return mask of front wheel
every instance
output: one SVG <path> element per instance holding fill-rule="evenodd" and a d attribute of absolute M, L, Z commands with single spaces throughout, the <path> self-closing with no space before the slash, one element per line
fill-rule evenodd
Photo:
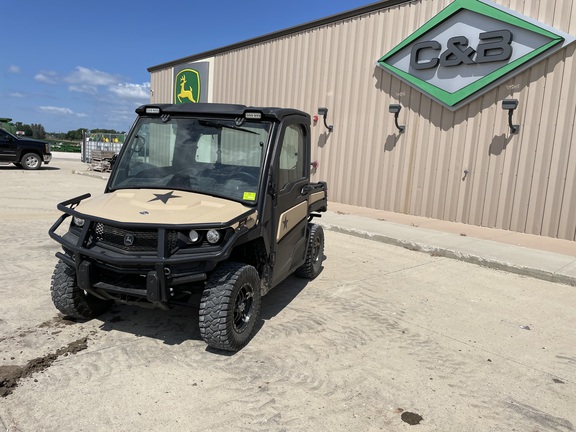
<path fill-rule="evenodd" d="M 296 270 L 296 275 L 304 278 L 313 279 L 319 275 L 322 269 L 322 265 L 324 257 L 324 235 L 322 226 L 315 224 L 309 224 L 309 235 L 306 253 L 306 256 L 304 264 Z"/>
<path fill-rule="evenodd" d="M 35 153 L 28 153 L 26 154 L 25 154 L 20 162 L 23 168 L 27 170 L 35 170 L 40 168 L 42 160 L 41 159 L 39 155 Z"/>
<path fill-rule="evenodd" d="M 105 312 L 110 308 L 112 301 L 100 299 L 84 291 L 77 286 L 76 277 L 76 271 L 59 259 L 52 276 L 51 294 L 52 300 L 55 306 L 60 312 L 69 317 L 79 319 L 91 319 Z"/>
<path fill-rule="evenodd" d="M 215 348 L 228 351 L 239 351 L 251 340 L 255 332 L 260 313 L 261 302 L 260 279 L 257 271 L 253 266 L 232 262 L 223 264 L 215 270 L 206 283 L 201 299 L 199 315 L 199 324 L 201 336 L 208 345 Z"/>

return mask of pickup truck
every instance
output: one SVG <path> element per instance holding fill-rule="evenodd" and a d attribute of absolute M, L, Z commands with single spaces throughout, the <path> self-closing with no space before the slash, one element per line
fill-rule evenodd
<path fill-rule="evenodd" d="M 17 166 L 27 170 L 35 170 L 40 169 L 42 163 L 46 164 L 50 163 L 52 157 L 49 143 L 43 141 L 17 137 L 3 129 L 0 129 L 0 162 L 10 162 Z"/>
<path fill-rule="evenodd" d="M 158 104 L 141 106 L 136 111 L 138 116 L 115 163 L 103 194 L 93 197 L 87 194 L 57 204 L 62 214 L 49 231 L 50 236 L 62 245 L 52 279 L 51 294 L 54 305 L 64 314 L 73 318 L 90 319 L 106 311 L 113 302 L 167 309 L 177 305 L 190 306 L 195 295 L 199 302 L 199 327 L 201 336 L 210 347 L 236 352 L 250 341 L 258 327 L 262 297 L 292 273 L 311 280 L 321 273 L 324 256 L 324 236 L 322 227 L 312 221 L 327 209 L 327 186 L 325 182 L 311 182 L 310 116 L 304 112 L 292 109 L 223 104 L 190 103 L 181 105 Z M 61 226 L 67 218 L 70 226 Z"/>

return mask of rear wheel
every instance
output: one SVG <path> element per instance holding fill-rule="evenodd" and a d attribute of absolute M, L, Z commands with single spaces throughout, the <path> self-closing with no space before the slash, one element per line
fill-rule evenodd
<path fill-rule="evenodd" d="M 105 312 L 110 308 L 112 301 L 100 299 L 84 291 L 77 286 L 75 270 L 60 260 L 56 265 L 52 278 L 51 293 L 52 300 L 56 308 L 65 315 L 72 318 L 83 319 L 91 319 Z"/>
<path fill-rule="evenodd" d="M 23 168 L 27 170 L 35 170 L 40 168 L 42 160 L 41 159 L 39 155 L 35 153 L 28 153 L 23 156 L 23 157 L 20 162 Z"/>
<path fill-rule="evenodd" d="M 306 259 L 304 264 L 296 270 L 296 275 L 310 279 L 314 279 L 321 273 L 324 256 L 324 236 L 323 229 L 320 225 L 314 224 L 309 224 L 309 236 L 306 254 Z"/>
<path fill-rule="evenodd" d="M 261 303 L 260 278 L 255 268 L 241 263 L 230 262 L 223 264 L 215 270 L 206 283 L 201 300 L 199 316 L 199 324 L 201 336 L 209 346 L 228 351 L 237 351 L 243 348 L 252 338 L 256 330 L 256 325 L 259 318 Z"/>

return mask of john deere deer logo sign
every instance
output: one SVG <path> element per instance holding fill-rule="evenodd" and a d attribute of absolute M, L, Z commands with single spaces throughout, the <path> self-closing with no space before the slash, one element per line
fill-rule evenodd
<path fill-rule="evenodd" d="M 196 103 L 200 101 L 201 83 L 199 72 L 193 69 L 183 69 L 176 75 L 175 84 L 175 95 L 174 100 L 175 104 Z"/>
<path fill-rule="evenodd" d="M 575 41 L 572 36 L 486 0 L 456 0 L 388 53 L 378 60 L 377 64 L 405 82 L 428 95 L 433 99 L 452 110 L 460 107 L 506 80 L 528 68 L 537 62 Z"/>

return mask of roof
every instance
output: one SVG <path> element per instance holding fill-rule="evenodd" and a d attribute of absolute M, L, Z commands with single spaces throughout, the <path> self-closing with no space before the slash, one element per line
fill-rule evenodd
<path fill-rule="evenodd" d="M 366 14 L 374 11 L 395 6 L 404 3 L 409 2 L 413 0 L 382 0 L 375 3 L 373 3 L 341 13 L 333 15 L 275 32 L 233 44 L 189 56 L 150 67 L 146 70 L 152 72 L 174 66 L 179 64 L 192 62 L 208 58 L 220 54 L 282 37 L 322 26 L 327 25 L 353 17 Z"/>
<path fill-rule="evenodd" d="M 234 104 L 212 103 L 187 103 L 182 105 L 172 104 L 149 104 L 140 106 L 135 110 L 139 114 L 144 114 L 147 107 L 155 107 L 160 108 L 161 113 L 179 115 L 209 115 L 243 117 L 246 112 L 261 112 L 264 118 L 270 118 L 280 120 L 289 115 L 297 115 L 309 118 L 309 114 L 299 110 L 290 108 L 264 107 L 257 107 Z"/>

